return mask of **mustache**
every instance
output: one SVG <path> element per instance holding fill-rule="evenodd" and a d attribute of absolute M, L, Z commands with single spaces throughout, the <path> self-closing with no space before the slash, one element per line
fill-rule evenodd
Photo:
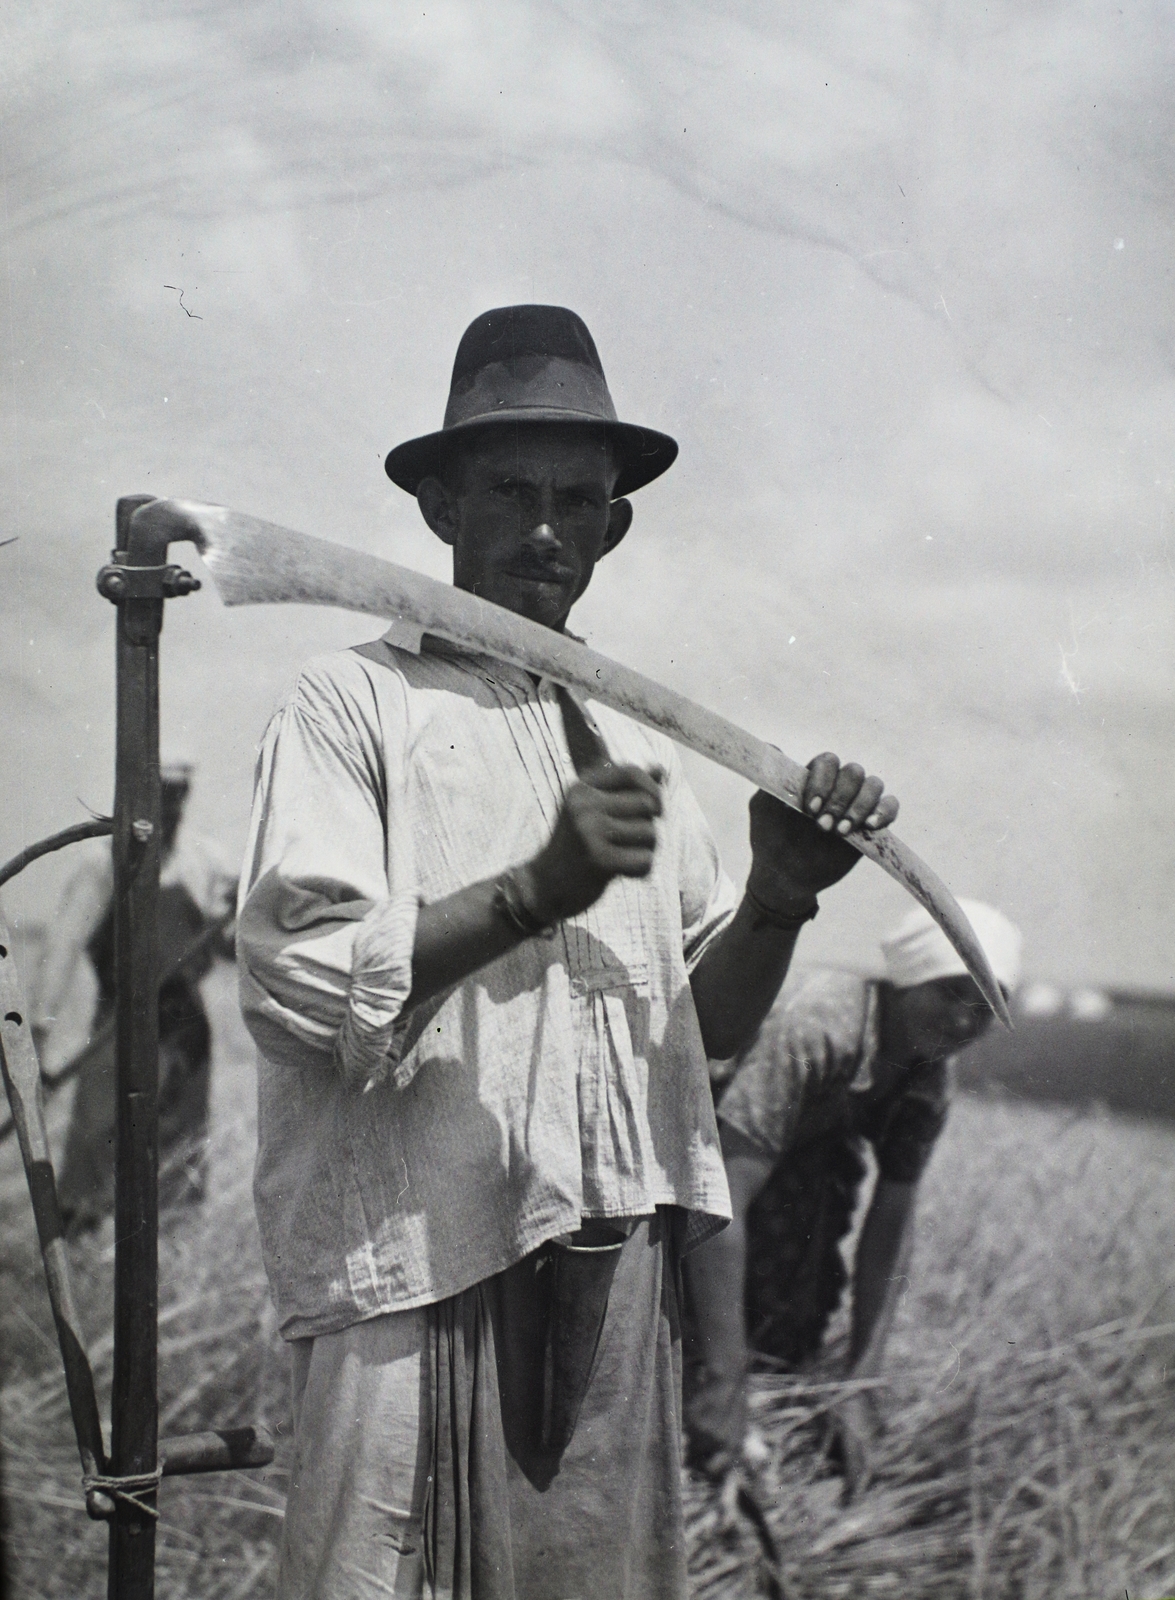
<path fill-rule="evenodd" d="M 524 580 L 546 582 L 567 582 L 576 576 L 574 570 L 566 565 L 557 561 L 547 561 L 540 558 L 528 558 L 524 556 L 515 559 L 506 570 L 506 575 Z"/>

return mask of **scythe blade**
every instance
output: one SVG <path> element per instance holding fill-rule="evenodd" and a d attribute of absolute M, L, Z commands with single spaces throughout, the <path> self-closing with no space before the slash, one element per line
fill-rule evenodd
<path fill-rule="evenodd" d="M 325 605 L 372 615 L 390 623 L 393 643 L 416 652 L 425 633 L 548 677 L 665 734 L 799 809 L 806 769 L 769 744 L 683 696 L 561 634 L 465 592 L 359 550 L 299 533 L 219 506 L 180 500 L 155 500 L 134 513 L 134 528 L 158 542 L 191 541 L 200 551 L 225 604 L 290 603 Z M 1012 1026 L 1003 994 L 971 925 L 942 880 L 888 829 L 872 836 L 849 835 L 849 843 L 900 883 L 931 915 L 950 940 L 997 1017 Z"/>

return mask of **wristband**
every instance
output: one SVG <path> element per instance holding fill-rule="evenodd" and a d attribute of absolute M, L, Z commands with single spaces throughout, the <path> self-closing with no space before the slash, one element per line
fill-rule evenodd
<path fill-rule="evenodd" d="M 745 897 L 754 912 L 758 922 L 783 932 L 798 933 L 804 924 L 814 919 L 819 911 L 819 903 L 815 898 L 809 910 L 799 913 L 788 913 L 766 906 L 748 886 L 745 890 Z"/>
<path fill-rule="evenodd" d="M 556 927 L 555 923 L 544 923 L 530 908 L 527 904 L 517 877 L 517 869 L 510 869 L 503 873 L 494 884 L 492 902 L 493 907 L 512 927 L 526 938 L 539 937 L 551 940 L 554 936 Z"/>

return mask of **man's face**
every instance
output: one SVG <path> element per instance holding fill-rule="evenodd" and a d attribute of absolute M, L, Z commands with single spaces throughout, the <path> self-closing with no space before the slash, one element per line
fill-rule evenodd
<path fill-rule="evenodd" d="M 426 478 L 418 488 L 418 499 L 429 526 L 453 548 L 453 584 L 550 628 L 561 630 L 573 605 L 588 587 L 597 561 L 621 540 L 632 518 L 628 501 L 609 501 L 616 474 L 601 432 L 573 426 L 539 424 L 492 428 L 470 437 L 440 479 Z"/>
<path fill-rule="evenodd" d="M 893 1004 L 901 1034 L 900 1053 L 910 1063 L 940 1060 L 965 1048 L 986 1032 L 992 1020 L 992 1013 L 972 978 L 967 975 L 933 980 L 894 992 Z"/>

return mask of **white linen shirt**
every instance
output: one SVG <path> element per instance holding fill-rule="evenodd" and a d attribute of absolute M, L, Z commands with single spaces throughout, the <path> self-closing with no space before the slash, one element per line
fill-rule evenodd
<path fill-rule="evenodd" d="M 242 877 L 238 943 L 242 1009 L 259 1051 L 259 1145 L 254 1187 L 264 1254 L 284 1336 L 297 1339 L 447 1297 L 501 1270 L 587 1216 L 640 1216 L 668 1203 L 689 1211 L 687 1239 L 706 1237 L 731 1213 L 689 972 L 732 915 L 736 898 L 670 741 L 597 704 L 591 706 L 614 760 L 666 770 L 653 871 L 645 880 L 615 879 L 598 902 L 545 939 L 532 938 L 444 993 L 406 1010 L 417 908 L 532 857 L 547 842 L 574 772 L 553 685 L 491 659 L 441 648 L 415 657 L 384 640 L 312 661 L 266 732 L 258 762 L 253 817 Z"/>

